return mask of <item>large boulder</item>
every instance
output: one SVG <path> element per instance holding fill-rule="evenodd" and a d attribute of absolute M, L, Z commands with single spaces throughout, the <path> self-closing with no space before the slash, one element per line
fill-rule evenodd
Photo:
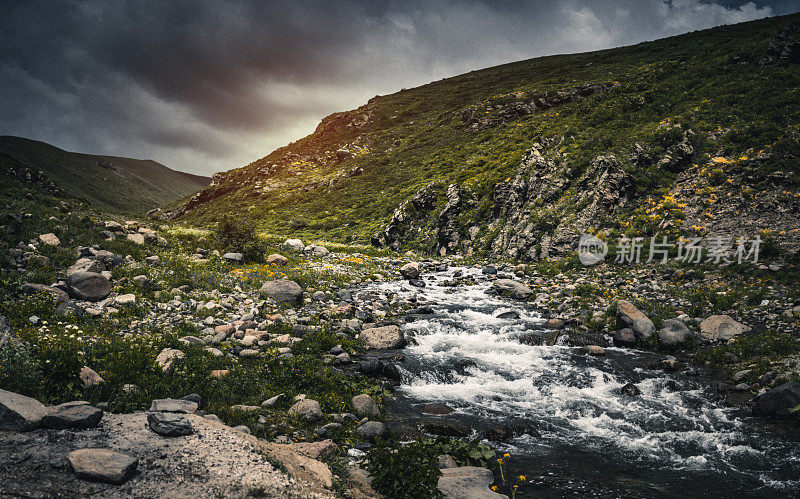
<path fill-rule="evenodd" d="M 400 268 L 400 272 L 403 277 L 407 279 L 417 279 L 420 275 L 420 267 L 419 263 L 415 262 L 411 262 L 404 265 Z"/>
<path fill-rule="evenodd" d="M 306 247 L 300 239 L 287 239 L 281 246 L 284 250 L 298 253 L 302 253 Z"/>
<path fill-rule="evenodd" d="M 655 333 L 655 325 L 649 318 L 645 317 L 640 317 L 635 320 L 632 326 L 632 330 L 636 338 L 642 341 L 646 340 Z"/>
<path fill-rule="evenodd" d="M 49 408 L 48 412 L 43 418 L 41 424 L 43 428 L 62 429 L 82 429 L 91 428 L 97 426 L 102 418 L 104 413 L 101 409 L 91 406 L 87 401 L 72 401 Z"/>
<path fill-rule="evenodd" d="M 125 483 L 133 474 L 138 466 L 138 459 L 106 449 L 81 449 L 71 452 L 68 456 L 68 460 L 78 478 L 117 484 Z"/>
<path fill-rule="evenodd" d="M 690 334 L 688 327 L 680 319 L 674 318 L 664 321 L 662 328 L 659 330 L 658 335 L 659 341 L 661 345 L 667 348 L 676 348 L 682 346 L 688 341 Z"/>
<path fill-rule="evenodd" d="M 510 279 L 497 279 L 493 284 L 494 289 L 501 294 L 508 294 L 513 298 L 519 300 L 527 300 L 534 292 L 533 290 L 521 283 Z"/>
<path fill-rule="evenodd" d="M 617 310 L 616 315 L 618 320 L 622 325 L 622 327 L 628 327 L 633 328 L 634 324 L 637 319 L 648 319 L 646 315 L 642 312 L 629 301 L 625 300 L 619 300 L 617 303 Z"/>
<path fill-rule="evenodd" d="M 390 349 L 402 347 L 405 343 L 404 337 L 398 326 L 394 325 L 366 329 L 362 330 L 359 336 L 365 343 L 368 349 Z"/>
<path fill-rule="evenodd" d="M 78 271 L 68 276 L 67 281 L 68 292 L 71 297 L 75 299 L 89 301 L 99 301 L 104 299 L 111 293 L 111 285 L 108 279 L 100 273 Z"/>
<path fill-rule="evenodd" d="M 352 402 L 355 414 L 361 417 L 367 417 L 371 419 L 375 419 L 379 417 L 380 411 L 376 402 L 367 394 L 362 394 L 352 398 Z"/>
<path fill-rule="evenodd" d="M 27 431 L 35 429 L 40 426 L 42 420 L 47 414 L 47 408 L 35 399 L 12 392 L 0 389 L 0 430 L 19 431 Z"/>
<path fill-rule="evenodd" d="M 302 289 L 299 284 L 294 281 L 286 279 L 280 279 L 265 282 L 260 289 L 261 293 L 271 298 L 280 303 L 297 303 L 302 296 Z"/>
<path fill-rule="evenodd" d="M 315 422 L 320 420 L 324 417 L 319 404 L 317 401 L 310 399 L 303 399 L 295 403 L 288 411 L 289 415 L 300 416 L 310 422 Z"/>
<path fill-rule="evenodd" d="M 711 343 L 721 341 L 727 341 L 737 336 L 750 330 L 751 328 L 738 322 L 726 315 L 712 315 L 700 323 L 700 331 L 698 340 L 702 343 Z"/>
<path fill-rule="evenodd" d="M 493 499 L 499 499 L 506 498 L 507 496 L 496 493 L 488 489 L 494 480 L 491 470 L 482 467 L 465 466 L 461 467 L 440 469 L 442 474 L 438 481 L 438 490 L 447 498 Z"/>
<path fill-rule="evenodd" d="M 788 410 L 800 405 L 800 383 L 794 382 L 787 382 L 756 397 L 752 412 L 754 416 L 769 417 L 779 417 L 791 415 Z"/>
<path fill-rule="evenodd" d="M 168 437 L 185 436 L 192 434 L 194 430 L 190 422 L 186 417 L 179 414 L 156 412 L 148 414 L 147 419 L 149 428 L 154 432 L 160 435 Z"/>
<path fill-rule="evenodd" d="M 359 426 L 356 430 L 357 435 L 367 440 L 374 440 L 382 437 L 386 435 L 388 431 L 387 426 L 383 423 L 375 421 L 367 421 Z"/>

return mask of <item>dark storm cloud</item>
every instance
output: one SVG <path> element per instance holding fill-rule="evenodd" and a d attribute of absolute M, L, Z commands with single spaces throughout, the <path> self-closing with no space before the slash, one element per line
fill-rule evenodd
<path fill-rule="evenodd" d="M 487 66 L 553 53 L 585 51 L 639 42 L 721 24 L 738 22 L 799 9 L 798 1 L 753 2 L 683 0 L 535 1 L 465 1 L 451 2 L 393 1 L 312 2 L 218 1 L 97 1 L 31 1 L 5 3 L 0 33 L 0 133 L 31 137 L 73 150 L 152 158 L 176 168 L 202 173 L 237 167 L 313 130 L 319 119 L 329 113 L 359 106 L 370 97 Z"/>

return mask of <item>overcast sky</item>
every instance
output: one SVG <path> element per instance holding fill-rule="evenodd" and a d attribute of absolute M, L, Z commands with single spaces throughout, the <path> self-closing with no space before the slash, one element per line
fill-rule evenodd
<path fill-rule="evenodd" d="M 629 0 L 461 1 L 442 2 L 366 0 L 346 2 L 284 1 L 70 1 L 0 1 L 0 133 L 41 140 L 71 151 L 154 159 L 172 168 L 206 175 L 244 165 L 313 131 L 321 117 L 360 106 L 371 97 L 481 68 L 543 55 L 593 50 L 636 43 L 699 29 L 799 11 L 800 0 L 772 1 Z"/>

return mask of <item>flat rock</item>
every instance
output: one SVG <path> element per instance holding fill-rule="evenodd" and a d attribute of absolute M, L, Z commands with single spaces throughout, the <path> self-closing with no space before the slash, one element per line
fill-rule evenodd
<path fill-rule="evenodd" d="M 56 306 L 63 304 L 69 300 L 69 295 L 64 291 L 58 288 L 40 284 L 30 283 L 26 283 L 21 286 L 21 291 L 26 294 L 37 294 L 41 293 L 48 296 Z"/>
<path fill-rule="evenodd" d="M 116 484 L 124 483 L 133 475 L 138 465 L 138 459 L 133 457 L 106 449 L 94 448 L 96 449 L 82 449 L 71 452 L 68 456 L 68 460 L 75 473 L 79 478 Z"/>
<path fill-rule="evenodd" d="M 100 409 L 91 405 L 85 401 L 72 401 L 48 409 L 48 413 L 44 416 L 41 422 L 42 427 L 56 429 L 84 429 L 94 427 L 98 425 L 103 416 L 104 412 Z"/>
<path fill-rule="evenodd" d="M 71 266 L 67 269 L 66 274 L 70 275 L 74 273 L 83 271 L 84 272 L 100 273 L 108 269 L 106 267 L 101 261 L 91 258 L 84 257 L 79 259 Z"/>
<path fill-rule="evenodd" d="M 400 348 L 405 344 L 404 337 L 398 326 L 394 325 L 366 329 L 362 330 L 359 336 L 365 343 L 368 349 L 387 349 Z"/>
<path fill-rule="evenodd" d="M 629 301 L 625 300 L 619 300 L 617 303 L 617 307 L 616 316 L 619 322 L 623 323 L 623 327 L 632 327 L 637 319 L 648 319 L 646 315 L 642 312 Z"/>
<path fill-rule="evenodd" d="M 490 490 L 489 486 L 493 483 L 494 479 L 492 472 L 486 468 L 480 467 L 464 466 L 466 467 L 446 468 L 441 470 L 442 474 L 438 482 L 438 488 L 445 498 L 462 499 L 497 499 L 506 498 L 507 496 L 496 493 Z"/>
<path fill-rule="evenodd" d="M 242 262 L 244 257 L 242 253 L 234 252 L 230 252 L 222 255 L 222 259 L 232 262 Z"/>
<path fill-rule="evenodd" d="M 159 354 L 156 358 L 156 364 L 164 371 L 168 371 L 176 361 L 184 358 L 185 354 L 181 350 L 169 348 L 164 348 Z"/>
<path fill-rule="evenodd" d="M 0 430 L 19 431 L 27 431 L 32 430 L 40 426 L 42 420 L 47 413 L 47 408 L 35 399 L 12 392 L 0 389 Z"/>
<path fill-rule="evenodd" d="M 270 254 L 266 260 L 266 264 L 269 265 L 283 266 L 288 264 L 289 260 L 285 256 L 278 254 Z"/>
<path fill-rule="evenodd" d="M 192 401 L 180 399 L 156 399 L 151 402 L 150 412 L 162 412 L 185 413 L 192 414 L 196 412 L 198 408 L 198 404 Z"/>
<path fill-rule="evenodd" d="M 42 235 L 38 236 L 39 241 L 46 245 L 53 246 L 57 246 L 61 244 L 59 238 L 52 233 L 47 233 Z"/>
<path fill-rule="evenodd" d="M 193 428 L 190 421 L 186 417 L 179 414 L 158 412 L 148 414 L 147 419 L 148 425 L 151 430 L 160 435 L 168 437 L 186 436 L 193 434 Z"/>
<path fill-rule="evenodd" d="M 712 315 L 700 323 L 700 328 L 699 341 L 702 343 L 710 343 L 720 341 L 726 341 L 750 330 L 750 327 L 738 322 L 726 315 Z"/>

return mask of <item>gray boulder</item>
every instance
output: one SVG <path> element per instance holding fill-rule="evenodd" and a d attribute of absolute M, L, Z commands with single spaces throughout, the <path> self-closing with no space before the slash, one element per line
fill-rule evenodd
<path fill-rule="evenodd" d="M 711 343 L 721 341 L 727 341 L 743 333 L 748 332 L 751 328 L 738 322 L 726 315 L 712 315 L 700 323 L 699 341 L 702 343 Z"/>
<path fill-rule="evenodd" d="M 362 330 L 359 336 L 365 343 L 368 349 L 387 349 L 400 348 L 405 344 L 404 337 L 398 326 L 394 325 L 366 329 Z"/>
<path fill-rule="evenodd" d="M 355 414 L 361 417 L 367 417 L 371 419 L 379 418 L 380 412 L 377 403 L 367 394 L 362 394 L 352 398 L 352 402 Z"/>
<path fill-rule="evenodd" d="M 373 440 L 385 436 L 388 430 L 385 424 L 377 421 L 369 421 L 360 425 L 356 430 L 356 434 L 362 438 L 369 440 Z"/>
<path fill-rule="evenodd" d="M 302 296 L 302 288 L 295 281 L 284 279 L 266 281 L 262 286 L 260 291 L 277 302 L 282 303 L 295 303 L 299 301 Z"/>
<path fill-rule="evenodd" d="M 304 252 L 305 246 L 300 239 L 288 239 L 281 245 L 284 250 L 300 253 Z"/>
<path fill-rule="evenodd" d="M 622 347 L 636 347 L 636 338 L 631 328 L 623 328 L 615 333 L 613 336 L 613 342 L 615 346 Z"/>
<path fill-rule="evenodd" d="M 39 427 L 43 418 L 48 412 L 46 407 L 35 399 L 12 392 L 0 389 L 0 430 L 19 431 L 27 431 L 35 429 Z"/>
<path fill-rule="evenodd" d="M 87 401 L 74 401 L 58 405 L 49 409 L 47 414 L 43 418 L 41 424 L 43 428 L 62 429 L 82 429 L 91 428 L 97 426 L 102 418 L 104 413 L 101 409 L 91 406 Z"/>
<path fill-rule="evenodd" d="M 138 465 L 138 459 L 106 449 L 82 449 L 71 452 L 68 456 L 68 460 L 75 473 L 79 478 L 116 484 L 124 483 L 133 475 Z"/>
<path fill-rule="evenodd" d="M 111 291 L 111 285 L 108 279 L 101 274 L 92 272 L 78 271 L 68 276 L 66 283 L 70 297 L 80 300 L 91 301 L 100 301 L 107 297 Z"/>
<path fill-rule="evenodd" d="M 315 422 L 321 420 L 323 416 L 319 403 L 312 399 L 303 399 L 295 403 L 288 411 L 289 415 L 300 416 L 310 422 Z"/>
<path fill-rule="evenodd" d="M 800 383 L 794 382 L 788 382 L 771 389 L 756 397 L 752 412 L 754 416 L 769 417 L 784 417 L 790 415 L 789 409 L 793 408 L 800 405 Z"/>
<path fill-rule="evenodd" d="M 64 291 L 58 288 L 34 283 L 26 283 L 21 286 L 21 291 L 26 294 L 35 294 L 42 293 L 49 297 L 56 306 L 63 304 L 69 300 L 69 295 Z"/>
<path fill-rule="evenodd" d="M 168 437 L 186 436 L 193 433 L 193 428 L 190 421 L 184 416 L 172 413 L 167 413 L 155 412 L 148 414 L 147 419 L 149 428 L 154 432 L 160 435 Z"/>
<path fill-rule="evenodd" d="M 400 272 L 403 277 L 407 279 L 415 279 L 419 278 L 420 274 L 420 267 L 419 263 L 415 262 L 411 262 L 404 265 L 400 268 Z"/>
<path fill-rule="evenodd" d="M 463 466 L 465 467 L 447 468 L 441 470 L 442 474 L 439 479 L 438 484 L 439 491 L 447 498 L 492 499 L 499 499 L 508 497 L 494 492 L 489 489 L 494 480 L 491 470 L 481 467 Z"/>
<path fill-rule="evenodd" d="M 231 262 L 236 262 L 238 263 L 243 261 L 243 254 L 241 253 L 230 252 L 222 255 L 222 259 Z"/>
<path fill-rule="evenodd" d="M 83 257 L 79 259 L 71 266 L 66 270 L 67 276 L 77 272 L 85 272 L 100 273 L 108 269 L 106 267 L 102 262 L 95 259 Z"/>
<path fill-rule="evenodd" d="M 647 340 L 651 336 L 655 333 L 655 327 L 653 323 L 649 318 L 645 317 L 640 317 L 635 320 L 632 326 L 632 330 L 636 338 L 643 341 Z"/>
<path fill-rule="evenodd" d="M 499 279 L 493 282 L 493 288 L 501 294 L 508 294 L 513 298 L 519 300 L 527 300 L 534 292 L 533 290 L 521 283 L 510 279 Z"/>
<path fill-rule="evenodd" d="M 681 346 L 687 342 L 690 336 L 689 330 L 682 320 L 674 318 L 664 321 L 662 328 L 658 331 L 658 336 L 660 344 L 668 348 L 675 348 Z"/>

